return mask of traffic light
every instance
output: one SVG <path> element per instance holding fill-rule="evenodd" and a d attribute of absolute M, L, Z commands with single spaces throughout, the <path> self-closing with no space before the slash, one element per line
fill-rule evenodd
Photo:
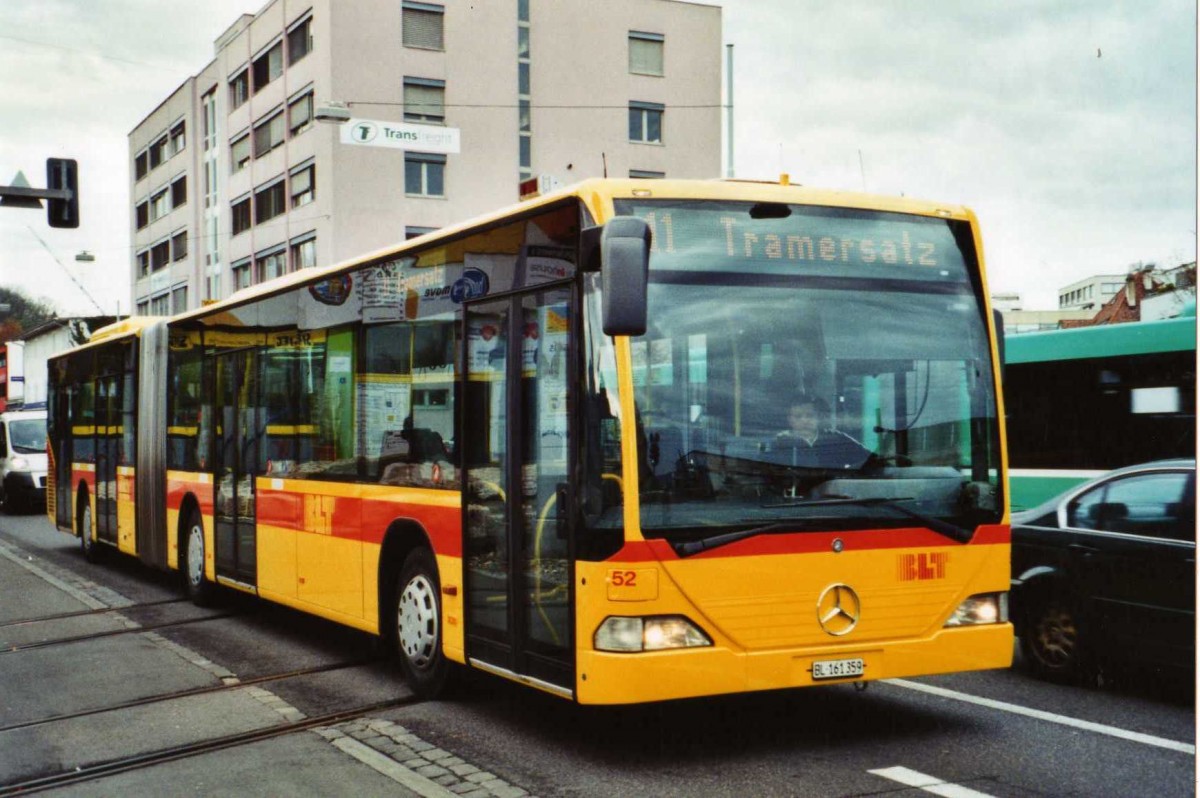
<path fill-rule="evenodd" d="M 56 228 L 77 228 L 79 224 L 78 175 L 77 161 L 73 159 L 55 158 L 47 158 L 47 188 L 51 190 L 64 190 L 70 193 L 67 198 L 57 199 L 48 199 L 47 214 L 49 226 Z"/>

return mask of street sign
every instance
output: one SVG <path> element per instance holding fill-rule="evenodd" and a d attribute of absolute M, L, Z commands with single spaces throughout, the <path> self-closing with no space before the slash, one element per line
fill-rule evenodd
<path fill-rule="evenodd" d="M 352 119 L 340 126 L 340 139 L 343 144 L 378 147 L 446 154 L 458 154 L 460 150 L 460 129 L 430 125 L 420 125 L 361 119 Z"/>

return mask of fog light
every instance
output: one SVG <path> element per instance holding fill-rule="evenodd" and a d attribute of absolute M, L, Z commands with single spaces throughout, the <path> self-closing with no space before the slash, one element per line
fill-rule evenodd
<path fill-rule="evenodd" d="M 1008 593 L 1003 593 L 973 595 L 961 603 L 945 624 L 946 627 L 1003 623 L 1008 622 Z"/>
<path fill-rule="evenodd" d="M 686 618 L 679 616 L 626 617 L 610 616 L 601 623 L 594 634 L 594 645 L 597 650 L 620 652 L 652 651 L 682 648 L 711 646 L 712 642 L 707 635 Z"/>

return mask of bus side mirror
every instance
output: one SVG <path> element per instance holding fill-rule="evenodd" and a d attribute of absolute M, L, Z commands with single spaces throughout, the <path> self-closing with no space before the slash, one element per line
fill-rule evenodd
<path fill-rule="evenodd" d="M 604 226 L 601 236 L 602 331 L 609 336 L 645 334 L 647 326 L 647 291 L 651 232 L 646 222 L 636 217 L 615 217 Z"/>

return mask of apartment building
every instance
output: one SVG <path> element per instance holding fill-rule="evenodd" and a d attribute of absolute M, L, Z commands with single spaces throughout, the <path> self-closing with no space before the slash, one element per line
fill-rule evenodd
<path fill-rule="evenodd" d="M 411 0 L 273 0 L 256 14 L 241 16 L 215 43 L 215 59 L 171 94 L 128 135 L 131 167 L 132 305 L 140 315 L 179 312 L 295 269 L 337 262 L 515 202 L 521 180 L 546 177 L 563 185 L 594 176 L 712 178 L 720 174 L 721 118 L 721 8 L 676 0 L 513 0 L 418 2 Z"/>

